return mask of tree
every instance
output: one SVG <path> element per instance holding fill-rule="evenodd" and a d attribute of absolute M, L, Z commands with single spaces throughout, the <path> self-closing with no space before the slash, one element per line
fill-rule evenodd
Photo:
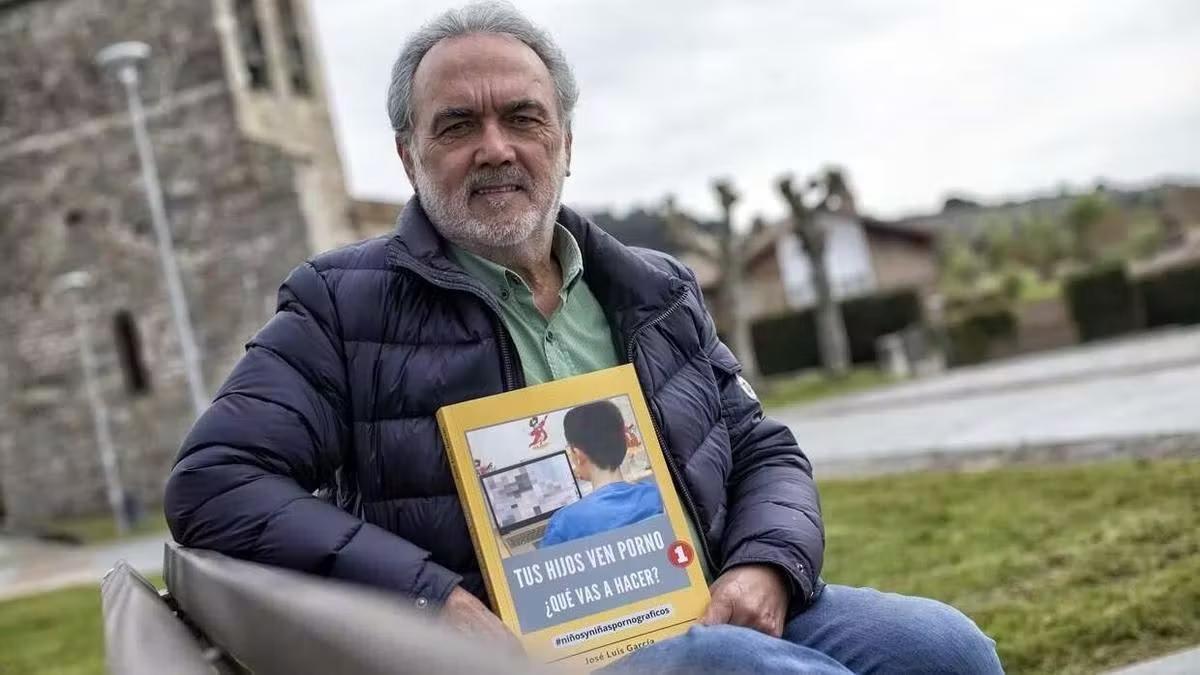
<path fill-rule="evenodd" d="M 1108 204 L 1098 189 L 1097 194 L 1081 196 L 1073 202 L 1064 215 L 1064 222 L 1072 233 L 1073 255 L 1078 262 L 1088 264 L 1096 261 L 1099 253 L 1095 244 L 1096 228 L 1104 219 L 1108 211 Z"/>
<path fill-rule="evenodd" d="M 759 382 L 759 373 L 753 347 L 749 317 L 744 310 L 744 273 L 747 262 L 747 238 L 734 231 L 732 210 L 739 197 L 728 180 L 714 181 L 714 189 L 723 214 L 713 233 L 706 232 L 693 220 L 685 216 L 675 208 L 674 199 L 667 197 L 665 215 L 669 236 L 680 245 L 712 263 L 719 272 L 719 284 L 716 301 L 718 318 L 731 332 L 729 345 L 740 361 L 744 378 L 754 384 Z"/>
<path fill-rule="evenodd" d="M 810 263 L 811 282 L 815 293 L 817 336 L 823 367 L 830 377 L 843 377 L 849 372 L 850 364 L 849 346 L 841 310 L 833 295 L 827 260 L 828 234 L 815 216 L 818 210 L 841 210 L 853 214 L 854 204 L 844 175 L 839 169 L 829 168 L 821 175 L 809 181 L 807 188 L 797 191 L 789 174 L 778 181 L 778 188 L 790 211 L 793 230 L 802 244 Z M 805 201 L 816 197 L 816 206 L 810 207 Z"/>

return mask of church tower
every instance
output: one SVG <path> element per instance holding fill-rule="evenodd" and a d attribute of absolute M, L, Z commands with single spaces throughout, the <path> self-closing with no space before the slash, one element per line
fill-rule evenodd
<path fill-rule="evenodd" d="M 153 54 L 143 66 L 141 91 L 208 393 L 213 394 L 254 333 L 274 311 L 276 289 L 291 268 L 312 253 L 356 239 L 329 112 L 313 27 L 304 0 L 0 0 L 0 247 L 5 265 L 0 266 L 0 515 L 11 527 L 30 528 L 58 517 L 99 512 L 106 508 L 105 484 L 81 368 L 77 324 L 61 282 L 69 272 L 86 271 L 91 284 L 77 292 L 94 349 L 103 405 L 116 446 L 119 471 L 131 498 L 155 506 L 183 435 L 192 421 L 179 343 L 173 326 L 123 93 L 94 63 L 96 53 L 110 43 L 131 40 L 148 43 Z"/>

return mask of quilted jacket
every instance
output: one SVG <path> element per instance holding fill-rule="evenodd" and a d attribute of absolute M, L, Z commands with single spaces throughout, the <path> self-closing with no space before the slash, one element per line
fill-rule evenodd
<path fill-rule="evenodd" d="M 185 440 L 166 487 L 165 507 L 172 534 L 183 545 L 217 550 L 231 556 L 388 589 L 408 596 L 418 607 L 437 607 L 457 583 L 484 599 L 486 595 L 434 416 L 440 406 L 523 387 L 522 368 L 491 295 L 447 256 L 446 248 L 415 198 L 403 210 L 395 232 L 317 256 L 294 270 L 279 290 L 277 312 L 247 345 L 247 350 Z M 809 462 L 786 427 L 764 416 L 732 353 L 718 338 L 693 273 L 668 255 L 626 246 L 565 207 L 558 219 L 575 237 L 584 257 L 584 278 L 608 317 L 619 354 L 634 364 L 679 493 L 701 535 L 700 550 L 716 573 L 742 563 L 772 563 L 791 583 L 793 613 L 804 608 L 817 592 L 825 542 L 818 497 Z"/>

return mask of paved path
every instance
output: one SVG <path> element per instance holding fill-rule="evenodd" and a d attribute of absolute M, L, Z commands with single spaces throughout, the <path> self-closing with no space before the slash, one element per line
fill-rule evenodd
<path fill-rule="evenodd" d="M 162 572 L 163 548 L 167 538 L 165 533 L 105 545 L 82 547 L 54 544 L 25 539 L 0 537 L 0 600 L 76 584 L 97 583 L 117 560 L 124 559 L 139 571 L 156 574 Z"/>
<path fill-rule="evenodd" d="M 811 405 L 773 410 L 772 415 L 790 426 L 818 470 L 826 475 L 856 471 L 870 465 L 936 452 L 949 457 L 1035 447 L 1117 443 L 1150 437 L 1176 439 L 1200 436 L 1200 329 L 1166 331 L 1143 337 L 1031 356 L 993 365 L 953 371 L 942 376 Z"/>
<path fill-rule="evenodd" d="M 1194 675 L 1200 672 L 1200 646 L 1195 648 L 1170 655 L 1161 658 L 1132 665 L 1112 672 L 1108 675 Z"/>

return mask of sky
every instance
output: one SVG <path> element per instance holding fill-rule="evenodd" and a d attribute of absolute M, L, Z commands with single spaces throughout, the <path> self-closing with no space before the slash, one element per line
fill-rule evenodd
<path fill-rule="evenodd" d="M 586 210 L 655 207 L 669 194 L 695 214 L 716 214 L 713 179 L 730 177 L 743 196 L 734 217 L 746 223 L 754 216 L 781 217 L 785 209 L 773 186 L 783 172 L 805 177 L 832 163 L 846 169 L 861 210 L 883 218 L 938 209 L 948 193 L 997 200 L 1096 184 L 1140 184 L 1166 177 L 1200 180 L 1200 3 L 1195 0 L 951 0 L 727 1 L 719 0 L 516 0 L 516 7 L 553 34 L 575 69 L 582 95 L 575 113 L 572 173 L 564 190 L 564 203 Z M 310 0 L 349 188 L 355 197 L 404 200 L 411 192 L 393 145 L 384 104 L 390 66 L 407 35 L 451 3 L 409 0 Z"/>

